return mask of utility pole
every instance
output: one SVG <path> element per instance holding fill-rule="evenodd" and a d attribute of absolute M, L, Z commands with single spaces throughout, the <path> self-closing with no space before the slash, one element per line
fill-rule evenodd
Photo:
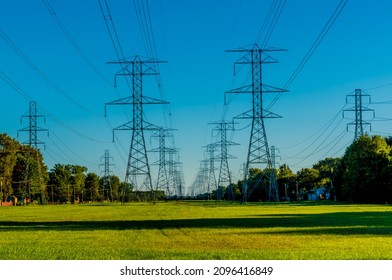
<path fill-rule="evenodd" d="M 103 176 L 102 195 L 102 199 L 106 198 L 105 197 L 105 191 L 109 191 L 110 193 L 110 200 L 113 201 L 113 196 L 111 184 L 110 176 L 112 172 L 110 170 L 110 166 L 114 166 L 115 165 L 110 163 L 110 159 L 114 160 L 113 159 L 113 157 L 109 154 L 109 150 L 107 149 L 106 149 L 104 154 L 101 158 L 101 161 L 104 160 L 104 162 L 103 164 L 99 164 L 99 167 L 102 166 L 104 167 L 104 171 L 100 173 L 105 175 Z"/>
<path fill-rule="evenodd" d="M 144 134 L 145 130 L 159 130 L 159 127 L 152 124 L 144 120 L 144 105 L 159 104 L 168 104 L 168 102 L 144 96 L 143 93 L 143 76 L 160 75 L 152 66 L 165 62 L 151 59 L 149 60 L 141 60 L 140 56 L 135 56 L 132 60 L 124 59 L 109 63 L 120 64 L 122 68 L 115 76 L 115 87 L 117 75 L 125 77 L 131 92 L 131 96 L 110 102 L 105 104 L 105 116 L 106 114 L 106 106 L 111 105 L 132 105 L 132 121 L 118 127 L 114 129 L 113 133 L 118 130 L 131 130 L 132 133 L 128 161 L 125 178 L 125 183 L 131 183 L 135 190 L 150 190 L 153 197 L 153 189 L 151 173 L 147 152 Z M 128 78 L 131 77 L 130 84 Z"/>
<path fill-rule="evenodd" d="M 371 100 L 369 95 L 365 93 L 360 89 L 355 89 L 354 93 L 350 94 L 346 96 L 346 103 L 348 104 L 350 103 L 349 99 L 354 99 L 354 106 L 350 108 L 343 111 L 343 118 L 344 116 L 344 112 L 354 112 L 356 118 L 351 122 L 347 124 L 347 132 L 349 126 L 355 126 L 354 141 L 364 134 L 364 126 L 369 125 L 371 130 L 371 126 L 370 122 L 363 120 L 363 112 L 372 112 L 375 118 L 375 114 L 374 109 L 369 109 L 366 105 L 370 104 Z M 365 103 L 365 97 L 368 100 Z"/>
<path fill-rule="evenodd" d="M 234 52 L 245 53 L 235 64 L 242 64 L 251 65 L 251 84 L 226 92 L 236 94 L 247 93 L 252 95 L 252 109 L 236 117 L 239 119 L 252 119 L 252 124 L 250 137 L 242 191 L 243 196 L 242 201 L 246 203 L 248 196 L 254 190 L 249 188 L 249 169 L 258 165 L 265 165 L 268 171 L 264 176 L 265 178 L 252 182 L 254 189 L 257 185 L 261 185 L 272 195 L 270 199 L 275 202 L 279 201 L 279 197 L 277 189 L 276 179 L 272 170 L 272 164 L 270 152 L 268 145 L 267 136 L 264 123 L 264 118 L 280 118 L 280 116 L 264 109 L 263 102 L 263 94 L 268 93 L 288 92 L 287 90 L 267 85 L 262 82 L 262 65 L 269 63 L 276 63 L 278 62 L 269 55 L 270 52 L 283 51 L 285 50 L 270 47 L 262 48 L 256 44 L 251 46 L 235 49 L 226 52 Z"/>
<path fill-rule="evenodd" d="M 213 144 L 220 148 L 220 154 L 215 158 L 220 161 L 220 165 L 218 179 L 218 190 L 225 185 L 228 187 L 228 200 L 234 200 L 234 196 L 231 175 L 228 163 L 228 159 L 232 159 L 236 158 L 228 153 L 228 146 L 237 145 L 240 144 L 227 140 L 227 131 L 234 131 L 234 122 L 221 121 L 221 122 L 210 123 L 217 126 L 213 127 L 213 132 L 217 131 L 220 136 L 220 141 Z M 219 195 L 218 199 L 222 199 L 221 194 L 217 194 Z"/>

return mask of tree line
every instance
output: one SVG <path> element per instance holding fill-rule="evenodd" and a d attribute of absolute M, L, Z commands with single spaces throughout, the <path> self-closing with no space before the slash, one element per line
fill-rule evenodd
<path fill-rule="evenodd" d="M 346 150 L 342 157 L 330 158 L 330 157 L 323 159 L 316 163 L 311 167 L 299 169 L 295 174 L 288 165 L 284 164 L 274 171 L 277 181 L 279 196 L 280 201 L 287 201 L 308 200 L 307 195 L 316 193 L 318 189 L 323 191 L 317 199 L 326 199 L 356 203 L 392 203 L 392 137 L 385 138 L 378 135 L 370 136 L 366 134 L 357 138 Z M 256 168 L 249 170 L 248 189 L 252 190 L 248 195 L 247 201 L 268 201 L 268 191 L 267 184 L 262 184 L 263 180 L 270 171 L 267 169 L 261 170 Z M 234 200 L 241 200 L 243 180 L 239 180 L 238 182 L 232 185 L 232 191 L 227 187 L 221 187 L 212 194 L 215 199 L 222 193 L 224 193 L 224 199 L 230 199 L 230 196 L 234 194 Z M 201 195 L 206 197 L 206 194 Z"/>
<path fill-rule="evenodd" d="M 140 201 L 145 201 L 163 199 L 164 195 L 162 191 L 143 192 L 139 191 L 133 191 L 133 185 L 123 182 L 115 175 L 105 176 L 101 177 L 95 173 L 91 172 L 84 166 L 67 164 L 55 164 L 53 168 L 49 170 L 45 164 L 42 154 L 40 150 L 20 143 L 6 134 L 0 134 L 0 200 L 5 201 L 13 196 L 23 203 L 31 201 L 35 201 L 40 204 L 55 203 L 77 203 L 89 201 L 115 201 L 119 202 Z"/>
<path fill-rule="evenodd" d="M 89 172 L 85 166 L 65 164 L 56 164 L 52 169 L 48 170 L 40 150 L 20 143 L 6 134 L 0 134 L 0 197 L 3 201 L 13 194 L 23 200 L 27 199 L 41 203 L 76 203 L 84 201 L 143 201 L 165 199 L 164 191 L 140 192 L 134 191 L 132 185 L 123 182 L 116 176 L 101 177 L 95 173 Z M 273 171 L 277 179 L 279 199 L 283 201 L 307 200 L 307 195 L 323 188 L 324 192 L 318 199 L 330 199 L 355 203 L 390 203 L 392 199 L 392 137 L 384 138 L 377 135 L 373 136 L 363 135 L 354 141 L 346 150 L 342 157 L 330 158 L 323 159 L 308 168 L 303 168 L 294 173 L 286 163 Z M 250 169 L 248 186 L 251 191 L 246 201 L 268 201 L 268 189 L 260 183 L 271 170 Z M 221 186 L 210 194 L 202 194 L 196 197 L 200 199 L 210 199 L 241 200 L 243 180 L 240 180 L 231 187 Z"/>

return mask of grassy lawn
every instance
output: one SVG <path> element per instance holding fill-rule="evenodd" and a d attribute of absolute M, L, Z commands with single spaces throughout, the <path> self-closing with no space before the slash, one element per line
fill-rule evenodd
<path fill-rule="evenodd" d="M 119 259 L 270 259 L 303 259 L 392 259 L 392 205 L 356 205 L 325 203 L 304 203 L 278 204 L 259 203 L 243 205 L 225 202 L 191 202 L 164 202 L 153 205 L 138 203 L 123 206 L 114 204 L 108 205 L 77 205 L 6 207 L 0 207 L 0 259 L 71 259 L 75 260 L 88 259 L 114 260 Z"/>

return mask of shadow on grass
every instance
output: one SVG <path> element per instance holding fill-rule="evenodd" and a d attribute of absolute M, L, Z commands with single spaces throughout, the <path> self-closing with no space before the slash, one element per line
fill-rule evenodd
<path fill-rule="evenodd" d="M 312 214 L 291 214 L 261 215 L 254 217 L 235 218 L 197 219 L 156 220 L 90 221 L 49 221 L 41 222 L 35 221 L 31 222 L 5 221 L 0 221 L 0 231 L 46 231 L 50 230 L 57 231 L 81 231 L 104 230 L 154 230 L 190 228 L 207 229 L 231 228 L 246 229 L 269 229 L 268 233 L 299 234 L 333 234 L 352 235 L 363 234 L 386 235 L 392 235 L 392 212 L 338 212 L 336 213 Z"/>

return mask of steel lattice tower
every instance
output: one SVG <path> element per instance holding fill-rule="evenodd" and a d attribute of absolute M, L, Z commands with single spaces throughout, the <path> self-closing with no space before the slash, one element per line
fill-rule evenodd
<path fill-rule="evenodd" d="M 168 169 L 169 185 L 171 190 L 173 190 L 172 194 L 178 197 L 182 197 L 184 194 L 184 182 L 183 178 L 182 173 L 183 172 L 179 171 L 179 167 L 181 167 L 181 162 L 179 161 L 178 150 L 179 149 L 173 148 L 169 148 L 167 149 L 168 155 L 168 162 L 167 160 Z"/>
<path fill-rule="evenodd" d="M 144 135 L 144 130 L 160 130 L 158 127 L 144 120 L 144 116 L 143 105 L 152 104 L 168 104 L 168 102 L 144 96 L 143 93 L 143 76 L 150 75 L 160 75 L 151 65 L 156 65 L 165 61 L 151 60 L 141 60 L 140 56 L 135 56 L 133 60 L 128 60 L 124 59 L 114 62 L 109 62 L 115 64 L 119 64 L 123 67 L 115 76 L 115 87 L 117 76 L 131 77 L 131 82 L 130 87 L 132 95 L 115 101 L 111 102 L 105 104 L 105 112 L 107 105 L 132 105 L 132 121 L 125 124 L 114 129 L 113 134 L 115 130 L 131 130 L 132 134 L 125 180 L 126 183 L 131 183 L 136 190 L 141 190 L 141 189 L 153 191 L 152 179 L 151 174 Z"/>
<path fill-rule="evenodd" d="M 282 89 L 267 85 L 262 82 L 262 65 L 268 63 L 277 63 L 277 61 L 268 55 L 269 52 L 280 51 L 284 51 L 283 49 L 271 48 L 262 48 L 256 44 L 251 46 L 227 51 L 230 52 L 237 52 L 246 53 L 234 64 L 247 64 L 251 65 L 251 84 L 226 92 L 229 93 L 248 93 L 252 94 L 252 109 L 236 117 L 240 119 L 252 119 L 252 124 L 247 159 L 245 169 L 244 180 L 242 192 L 243 196 L 243 202 L 246 202 L 248 195 L 248 188 L 249 170 L 250 168 L 261 164 L 265 165 L 270 172 L 266 172 L 262 181 L 254 183 L 262 183 L 268 189 L 268 193 L 273 195 L 268 199 L 274 201 L 279 201 L 278 190 L 275 176 L 272 167 L 271 159 L 264 122 L 264 118 L 279 118 L 280 116 L 269 111 L 263 108 L 263 94 L 267 93 L 286 92 L 287 90 Z"/>
<path fill-rule="evenodd" d="M 17 135 L 20 132 L 29 132 L 29 139 L 22 144 L 27 144 L 36 150 L 37 161 L 38 159 L 38 145 L 45 145 L 45 143 L 38 140 L 38 133 L 45 131 L 49 133 L 47 129 L 42 128 L 38 126 L 38 119 L 43 118 L 45 122 L 45 116 L 37 114 L 37 105 L 35 101 L 31 101 L 29 104 L 29 111 L 21 117 L 21 122 L 24 118 L 28 118 L 29 122 L 29 126 L 24 128 L 17 131 Z M 27 193 L 27 188 L 29 173 L 30 166 L 29 165 L 29 161 L 28 159 L 26 167 L 25 180 L 26 184 L 24 188 L 24 192 Z M 39 178 L 39 182 L 41 194 L 41 198 L 42 200 L 43 184 L 42 186 L 41 168 L 38 163 Z"/>
<path fill-rule="evenodd" d="M 166 159 L 166 155 L 169 151 L 169 150 L 166 146 L 166 138 L 171 137 L 173 136 L 169 133 L 169 130 L 160 127 L 159 131 L 155 132 L 152 136 L 153 137 L 157 137 L 159 142 L 159 146 L 158 149 L 153 149 L 152 152 L 158 152 L 159 154 L 158 166 L 158 170 L 157 189 L 167 191 L 166 196 L 172 196 L 171 192 L 169 182 L 167 167 L 168 167 L 168 163 Z"/>
<path fill-rule="evenodd" d="M 220 165 L 218 179 L 218 187 L 222 187 L 226 185 L 229 189 L 229 200 L 234 200 L 234 195 L 232 185 L 232 180 L 228 162 L 228 159 L 234 159 L 234 156 L 228 154 L 228 146 L 234 145 L 238 145 L 240 144 L 227 140 L 227 131 L 234 131 L 234 122 L 230 122 L 220 121 L 222 122 L 211 123 L 216 125 L 212 130 L 218 132 L 220 136 L 220 141 L 213 143 L 220 148 L 220 155 L 217 156 L 216 159 L 220 160 Z"/>
<path fill-rule="evenodd" d="M 209 169 L 208 164 L 209 166 L 209 161 L 206 159 L 205 159 L 200 162 L 200 167 L 196 181 L 198 182 L 198 185 L 200 194 L 207 194 L 207 198 L 209 198 L 209 193 L 210 193 L 208 181 L 209 181 Z"/>
<path fill-rule="evenodd" d="M 106 149 L 104 154 L 101 158 L 101 161 L 103 158 L 104 162 L 103 164 L 99 164 L 99 167 L 102 166 L 104 167 L 104 171 L 100 172 L 104 174 L 103 178 L 102 193 L 102 198 L 106 197 L 105 196 L 104 194 L 107 189 L 110 193 L 110 198 L 111 202 L 113 199 L 112 190 L 110 180 L 110 176 L 112 172 L 110 170 L 110 166 L 114 166 L 115 165 L 110 163 L 110 159 L 114 160 L 112 156 L 110 156 L 109 151 L 110 150 Z"/>
<path fill-rule="evenodd" d="M 355 126 L 354 139 L 354 140 L 363 135 L 364 133 L 364 125 L 368 125 L 371 127 L 371 123 L 364 120 L 363 119 L 363 112 L 373 112 L 373 118 L 374 116 L 374 109 L 370 109 L 364 105 L 370 103 L 370 95 L 369 95 L 365 93 L 360 89 L 355 89 L 354 93 L 346 96 L 346 103 L 350 103 L 348 99 L 350 99 L 354 98 L 354 106 L 348 109 L 344 109 L 343 115 L 344 117 L 344 112 L 354 112 L 355 116 L 355 120 L 347 124 L 347 129 L 348 131 L 348 127 L 352 125 Z M 365 103 L 365 98 L 369 101 Z"/>
<path fill-rule="evenodd" d="M 29 138 L 27 141 L 23 142 L 23 144 L 27 144 L 32 147 L 36 149 L 38 148 L 38 145 L 43 145 L 46 143 L 39 141 L 38 140 L 38 132 L 47 131 L 49 130 L 45 129 L 44 129 L 40 127 L 39 127 L 37 123 L 39 118 L 46 118 L 42 115 L 37 115 L 37 105 L 35 101 L 31 101 L 29 104 L 29 111 L 20 118 L 24 119 L 22 118 L 28 118 L 29 122 L 29 126 L 22 129 L 18 130 L 18 134 L 20 132 L 28 132 L 29 134 Z"/>
<path fill-rule="evenodd" d="M 274 179 L 270 180 L 277 183 L 276 184 L 275 188 L 269 188 L 269 191 L 268 196 L 270 199 L 275 196 L 277 197 L 278 195 L 278 188 L 276 176 L 276 157 L 277 159 L 276 152 L 276 147 L 272 145 L 271 148 L 271 167 L 270 176 Z M 272 193 L 275 189 L 276 193 Z"/>
<path fill-rule="evenodd" d="M 207 191 L 209 195 L 213 190 L 217 190 L 217 185 L 215 173 L 215 164 L 214 164 L 216 159 L 214 155 L 215 154 L 216 146 L 215 144 L 210 144 L 206 146 L 206 151 L 208 155 L 208 172 Z"/>

